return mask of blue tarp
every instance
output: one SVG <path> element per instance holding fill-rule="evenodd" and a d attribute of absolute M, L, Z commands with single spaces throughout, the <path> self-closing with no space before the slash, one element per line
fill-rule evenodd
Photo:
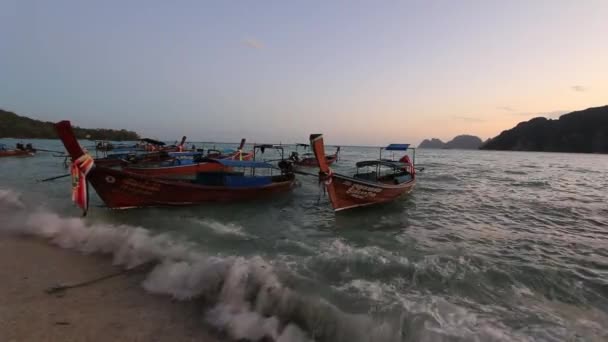
<path fill-rule="evenodd" d="M 392 151 L 405 151 L 409 148 L 410 144 L 389 144 L 385 149 L 385 150 Z"/>

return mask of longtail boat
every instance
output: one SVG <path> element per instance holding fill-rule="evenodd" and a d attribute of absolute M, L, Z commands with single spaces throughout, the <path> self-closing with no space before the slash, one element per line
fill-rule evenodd
<path fill-rule="evenodd" d="M 254 152 L 243 152 L 243 149 L 246 142 L 246 138 L 242 138 L 239 146 L 236 150 L 230 151 L 227 154 L 225 151 L 221 151 L 216 149 L 208 149 L 206 156 L 207 158 L 220 159 L 243 160 L 252 160 L 254 156 Z"/>
<path fill-rule="evenodd" d="M 382 151 L 408 151 L 409 144 L 392 144 L 385 148 L 380 148 L 380 159 L 357 162 L 357 173 L 352 176 L 348 176 L 334 173 L 326 161 L 323 140 L 323 136 L 319 134 L 312 134 L 309 139 L 319 165 L 320 171 L 319 176 L 326 188 L 332 205 L 335 211 L 339 211 L 354 208 L 389 202 L 412 191 L 415 185 L 416 177 L 414 164 L 407 155 L 396 161 L 382 158 Z M 366 172 L 361 172 L 360 168 L 364 168 Z"/>
<path fill-rule="evenodd" d="M 123 167 L 123 171 L 138 174 L 152 176 L 185 175 L 194 174 L 202 172 L 208 172 L 221 171 L 224 167 L 220 164 L 213 162 L 214 159 L 206 158 L 202 158 L 201 153 L 193 153 L 189 158 L 175 157 L 169 160 L 163 161 L 159 163 L 145 163 L 141 165 L 137 164 L 133 164 Z M 188 155 L 181 155 L 184 157 Z"/>
<path fill-rule="evenodd" d="M 154 162 L 153 160 L 144 161 L 136 163 L 122 164 L 123 170 L 128 172 L 152 176 L 189 175 L 204 172 L 213 172 L 222 171 L 225 167 L 208 159 L 229 160 L 237 160 L 246 161 L 251 160 L 255 157 L 255 152 L 243 152 L 242 149 L 246 140 L 242 139 L 240 144 L 237 150 L 227 154 L 225 154 L 218 150 L 210 149 L 205 153 L 204 149 L 194 152 L 171 152 L 167 153 L 167 157 Z"/>
<path fill-rule="evenodd" d="M 36 151 L 32 146 L 31 144 L 24 145 L 18 142 L 15 149 L 10 149 L 4 144 L 0 144 L 0 157 L 8 157 L 19 156 L 23 157 L 32 156 L 34 155 Z"/>
<path fill-rule="evenodd" d="M 297 143 L 296 146 L 296 151 L 292 152 L 290 158 L 294 163 L 294 165 L 301 167 L 318 167 L 319 164 L 314 153 L 305 153 L 301 155 L 298 152 L 298 147 L 302 147 L 306 150 L 309 146 L 308 144 Z M 340 149 L 338 145 L 334 154 L 325 156 L 325 161 L 327 165 L 331 165 L 338 160 Z"/>
<path fill-rule="evenodd" d="M 103 166 L 126 166 L 132 164 L 136 164 L 155 163 L 166 161 L 174 158 L 169 152 L 163 151 L 157 151 L 155 152 L 133 152 L 117 153 L 109 154 L 103 158 L 96 158 L 95 161 L 96 165 Z"/>
<path fill-rule="evenodd" d="M 152 206 L 177 206 L 190 205 L 207 202 L 250 200 L 266 197 L 278 193 L 289 191 L 295 186 L 295 177 L 289 165 L 284 164 L 277 175 L 272 175 L 273 165 L 263 162 L 223 160 L 212 161 L 226 168 L 250 168 L 250 172 L 239 172 L 224 170 L 222 172 L 197 174 L 195 178 L 186 180 L 165 179 L 135 174 L 97 165 L 91 156 L 82 149 L 75 136 L 69 121 L 61 121 L 54 126 L 72 160 L 73 192 L 73 200 L 86 212 L 88 205 L 88 184 L 91 184 L 105 204 L 110 208 L 121 209 Z M 255 170 L 259 168 L 266 169 L 271 175 L 256 175 Z"/>

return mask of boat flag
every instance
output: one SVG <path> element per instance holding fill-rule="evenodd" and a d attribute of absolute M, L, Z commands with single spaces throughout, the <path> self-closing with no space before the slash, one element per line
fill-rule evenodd
<path fill-rule="evenodd" d="M 76 204 L 79 207 L 83 210 L 83 216 L 86 215 L 88 208 L 88 189 L 86 177 L 94 165 L 94 160 L 87 152 L 72 163 L 71 169 L 72 183 L 72 199 Z"/>

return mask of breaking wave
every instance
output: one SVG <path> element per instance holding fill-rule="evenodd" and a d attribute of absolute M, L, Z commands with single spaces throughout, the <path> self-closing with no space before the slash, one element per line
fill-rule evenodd
<path fill-rule="evenodd" d="M 26 235 L 44 239 L 62 248 L 75 250 L 85 253 L 99 253 L 111 256 L 115 265 L 131 268 L 150 262 L 156 262 L 155 266 L 146 276 L 142 285 L 145 290 L 154 294 L 169 295 L 178 300 L 202 299 L 205 304 L 204 321 L 230 338 L 236 340 L 289 342 L 322 341 L 395 341 L 402 339 L 400 329 L 386 322 L 377 321 L 366 315 L 348 314 L 321 298 L 303 295 L 282 284 L 272 264 L 259 256 L 248 258 L 234 256 L 222 257 L 204 254 L 196 245 L 175 238 L 167 234 L 154 235 L 145 228 L 125 225 L 90 223 L 80 218 L 66 218 L 44 209 L 30 209 L 22 202 L 18 193 L 8 190 L 0 190 L 0 214 L 6 218 L 6 223 L 0 229 L 0 233 Z"/>

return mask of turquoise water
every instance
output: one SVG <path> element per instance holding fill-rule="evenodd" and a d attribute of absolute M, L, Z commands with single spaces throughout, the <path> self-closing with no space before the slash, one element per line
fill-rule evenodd
<path fill-rule="evenodd" d="M 426 169 L 419 174 L 418 185 L 410 196 L 384 206 L 334 214 L 314 178 L 299 176 L 299 185 L 293 192 L 270 200 L 233 204 L 211 204 L 185 208 L 160 208 L 113 211 L 102 208 L 102 202 L 93 195 L 89 215 L 83 219 L 71 202 L 69 178 L 41 184 L 34 180 L 66 173 L 62 159 L 42 152 L 33 158 L 0 158 L 0 212 L 5 219 L 5 228 L 53 238 L 60 246 L 114 254 L 115 262 L 129 264 L 152 257 L 163 261 L 143 283 L 145 290 L 186 300 L 203 296 L 208 303 L 201 321 L 217 328 L 234 339 L 242 338 L 256 341 L 267 335 L 283 341 L 603 341 L 608 340 L 608 155 L 438 150 L 417 150 L 416 163 Z M 377 148 L 344 147 L 335 171 L 352 174 L 354 162 L 377 157 Z M 62 150 L 60 141 L 33 140 L 35 147 Z M 0 141 L 13 146 L 14 141 L 6 139 Z"/>

